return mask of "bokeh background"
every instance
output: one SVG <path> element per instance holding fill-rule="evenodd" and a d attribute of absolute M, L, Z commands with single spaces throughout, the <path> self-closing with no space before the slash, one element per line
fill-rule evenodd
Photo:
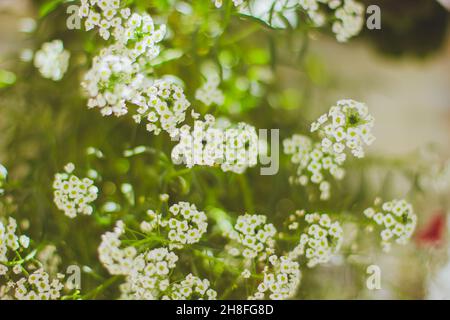
<path fill-rule="evenodd" d="M 437 190 L 420 183 L 422 175 L 426 176 L 435 168 L 443 168 L 450 157 L 450 52 L 449 13 L 442 4 L 431 0 L 365 0 L 365 4 L 378 4 L 382 9 L 382 30 L 368 30 L 345 45 L 337 43 L 333 37 L 318 31 L 310 31 L 307 42 L 308 50 L 301 63 L 292 60 L 292 51 L 299 53 L 305 44 L 305 39 L 293 37 L 289 42 L 269 31 L 270 41 L 277 41 L 279 63 L 272 75 L 277 79 L 276 90 L 268 89 L 265 95 L 246 110 L 230 108 L 232 115 L 240 119 L 243 114 L 260 127 L 279 127 L 285 137 L 297 127 L 306 128 L 306 124 L 324 112 L 336 101 L 343 98 L 351 98 L 366 102 L 376 119 L 375 134 L 377 140 L 368 152 L 369 156 L 361 167 L 355 162 L 355 173 L 350 173 L 344 189 L 327 205 L 343 208 L 347 205 L 337 201 L 341 196 L 354 195 L 353 203 L 358 199 L 371 199 L 382 192 L 388 197 L 413 197 L 420 223 L 417 235 L 411 245 L 396 249 L 389 255 L 374 252 L 370 258 L 362 254 L 345 258 L 356 261 L 376 262 L 383 270 L 382 290 L 368 291 L 364 285 L 365 272 L 358 267 L 335 263 L 304 274 L 299 298 L 398 298 L 403 299 L 450 298 L 450 269 L 448 265 L 449 247 L 447 216 L 449 212 L 450 176 L 444 176 L 447 186 Z M 79 88 L 75 86 L 87 62 L 82 50 L 89 50 L 80 34 L 64 30 L 64 12 L 54 13 L 38 27 L 38 32 L 33 34 L 25 32 L 32 22 L 28 18 L 37 19 L 44 1 L 18 0 L 0 0 L 0 162 L 6 166 L 12 179 L 25 181 L 24 185 L 18 185 L 14 208 L 2 207 L 2 210 L 15 210 L 30 222 L 34 238 L 56 243 L 65 261 L 89 264 L 96 256 L 94 243 L 104 229 L 91 225 L 92 237 L 81 236 L 76 232 L 89 225 L 82 219 L 67 225 L 51 205 L 51 190 L 45 188 L 51 184 L 52 175 L 70 160 L 87 166 L 102 165 L 106 167 L 103 186 L 108 200 L 117 197 L 117 174 L 123 179 L 141 176 L 137 188 L 155 194 L 162 191 L 149 182 L 157 178 L 161 168 L 153 158 L 122 160 L 87 160 L 82 150 L 94 145 L 113 158 L 125 149 L 141 144 L 163 147 L 164 141 L 147 137 L 144 129 L 134 129 L 131 123 L 124 123 L 114 119 L 107 121 L 97 114 L 86 109 Z M 297 193 L 282 186 L 272 193 L 263 185 L 271 186 L 270 178 L 258 177 L 256 171 L 247 175 L 246 184 L 255 190 L 253 196 L 261 202 L 242 201 L 234 192 L 219 192 L 221 206 L 237 212 L 243 207 L 279 215 L 299 208 L 303 200 Z M 22 49 L 35 49 L 53 37 L 63 38 L 72 55 L 70 74 L 58 85 L 42 79 L 31 65 L 20 61 Z M 243 40 L 245 46 L 254 48 L 264 60 L 267 37 L 259 30 Z M 190 196 L 207 205 L 215 202 L 204 195 L 190 192 Z M 176 194 L 184 186 L 174 182 L 168 189 Z M 207 175 L 201 180 L 218 190 L 224 186 L 215 185 Z M 225 185 L 231 186 L 238 182 L 221 177 Z M 282 173 L 275 186 L 279 186 L 289 173 Z M 100 221 L 106 226 L 111 222 L 104 216 Z M 368 186 L 360 195 L 363 184 Z M 356 227 L 348 225 L 350 232 Z"/>

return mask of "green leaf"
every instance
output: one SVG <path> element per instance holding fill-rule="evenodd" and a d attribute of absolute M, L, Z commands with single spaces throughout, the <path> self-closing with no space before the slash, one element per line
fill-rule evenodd
<path fill-rule="evenodd" d="M 0 70 L 0 88 L 8 87 L 9 86 L 13 85 L 16 81 L 16 76 L 14 73 L 1 69 Z"/>
<path fill-rule="evenodd" d="M 45 3 L 40 7 L 39 12 L 39 17 L 42 18 L 46 16 L 55 10 L 61 3 L 66 2 L 63 0 L 52 0 Z"/>

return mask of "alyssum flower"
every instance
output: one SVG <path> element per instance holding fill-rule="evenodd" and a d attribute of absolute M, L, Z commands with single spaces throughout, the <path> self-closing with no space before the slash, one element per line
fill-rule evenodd
<path fill-rule="evenodd" d="M 73 174 L 75 167 L 71 162 L 65 166 L 65 172 L 56 174 L 53 182 L 54 196 L 54 201 L 59 210 L 64 211 L 65 215 L 71 218 L 75 218 L 78 214 L 91 215 L 93 211 L 93 208 L 91 204 L 98 196 L 98 188 L 94 185 L 92 180 L 88 178 L 81 179 Z"/>
<path fill-rule="evenodd" d="M 45 43 L 42 45 L 41 49 L 36 52 L 34 60 L 34 64 L 36 68 L 38 68 L 43 77 L 48 78 L 52 80 L 57 81 L 61 80 L 68 68 L 70 56 L 70 53 L 66 50 L 64 50 L 63 42 L 60 40 L 53 40 L 53 41 Z"/>
<path fill-rule="evenodd" d="M 326 263 L 330 260 L 333 255 L 338 252 L 342 244 L 343 238 L 343 231 L 338 221 L 333 222 L 327 214 L 314 213 L 305 215 L 305 221 L 309 224 L 300 237 L 299 244 L 287 255 L 293 260 L 300 256 L 304 255 L 307 261 L 307 266 L 311 268 L 319 264 Z"/>
<path fill-rule="evenodd" d="M 414 214 L 412 205 L 405 200 L 394 200 L 383 203 L 380 207 L 379 202 L 381 200 L 377 199 L 374 207 L 367 208 L 364 212 L 364 215 L 375 223 L 376 229 L 380 231 L 381 243 L 384 251 L 390 251 L 393 242 L 400 244 L 406 244 L 412 236 L 417 224 L 417 216 Z"/>

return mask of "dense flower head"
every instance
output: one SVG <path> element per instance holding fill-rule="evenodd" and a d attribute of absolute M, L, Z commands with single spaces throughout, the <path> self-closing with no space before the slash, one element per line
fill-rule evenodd
<path fill-rule="evenodd" d="M 417 221 L 417 217 L 413 211 L 412 205 L 405 200 L 394 200 L 383 203 L 380 207 L 379 205 L 365 209 L 363 214 L 377 225 L 377 229 L 380 230 L 381 244 L 384 251 L 390 251 L 393 242 L 400 244 L 406 244 L 411 237 L 416 227 Z"/>
<path fill-rule="evenodd" d="M 46 273 L 43 269 L 39 269 L 27 276 L 23 277 L 16 282 L 10 282 L 8 286 L 9 286 L 9 290 L 13 290 L 13 297 L 18 300 L 55 300 L 61 298 L 61 291 L 63 290 L 64 286 L 58 278 L 51 279 L 48 273 Z"/>
<path fill-rule="evenodd" d="M 284 152 L 288 155 L 291 155 L 291 162 L 297 166 L 297 175 L 290 178 L 291 183 L 306 186 L 309 182 L 318 185 L 321 193 L 320 198 L 326 201 L 330 196 L 330 183 L 327 179 L 327 176 L 339 180 L 343 178 L 345 174 L 345 170 L 341 166 L 345 159 L 345 154 L 337 154 L 333 152 L 324 151 L 320 143 L 314 143 L 309 137 L 297 134 L 283 141 Z"/>
<path fill-rule="evenodd" d="M 371 145 L 375 139 L 371 132 L 374 125 L 374 118 L 368 113 L 368 108 L 365 104 L 352 100 L 339 100 L 335 106 L 331 107 L 328 113 L 323 115 L 315 122 L 311 126 L 311 133 L 319 130 L 322 137 L 322 151 L 339 155 L 344 154 L 345 149 L 349 148 L 354 156 L 360 158 L 364 157 L 364 145 Z"/>
<path fill-rule="evenodd" d="M 158 227 L 165 228 L 168 232 L 167 236 L 171 243 L 171 247 L 181 247 L 187 244 L 193 244 L 199 242 L 202 236 L 206 232 L 208 224 L 205 213 L 197 210 L 196 206 L 187 202 L 180 202 L 170 207 L 167 214 L 156 213 L 152 210 L 148 210 L 147 214 L 151 221 L 145 221 L 141 223 L 141 230 L 146 233 L 149 233 Z"/>
<path fill-rule="evenodd" d="M 64 211 L 65 215 L 71 218 L 75 218 L 78 214 L 91 215 L 93 211 L 92 202 L 98 198 L 98 189 L 90 178 L 80 178 L 73 174 L 75 167 L 71 162 L 65 166 L 65 172 L 56 174 L 53 182 L 54 196 L 54 201 L 58 209 Z"/>
<path fill-rule="evenodd" d="M 242 173 L 249 167 L 254 167 L 257 163 L 258 149 L 258 137 L 254 127 L 245 123 L 240 123 L 235 126 L 229 125 L 221 126 L 219 122 L 212 116 L 207 116 L 205 121 L 196 120 L 194 126 L 191 132 L 191 127 L 186 125 L 180 129 L 179 138 L 179 143 L 172 149 L 172 162 L 179 164 L 184 163 L 189 169 L 195 165 L 214 166 L 220 166 L 223 171 L 228 172 Z"/>
<path fill-rule="evenodd" d="M 64 48 L 63 42 L 60 40 L 53 40 L 53 41 L 45 43 L 42 45 L 41 49 L 36 52 L 34 60 L 34 64 L 36 68 L 38 68 L 43 77 L 50 79 L 54 81 L 58 81 L 62 79 L 69 66 L 70 53 L 66 50 Z"/>
<path fill-rule="evenodd" d="M 152 59 L 158 56 L 160 51 L 159 47 L 157 44 L 162 41 L 165 35 L 166 31 L 165 25 L 161 25 L 159 29 L 156 29 L 153 20 L 150 15 L 147 14 L 141 15 L 134 12 L 129 19 L 125 22 L 124 26 L 117 26 L 113 33 L 116 40 L 116 44 L 128 49 L 128 53 L 131 59 L 136 60 L 139 56 L 144 56 L 148 59 Z"/>
<path fill-rule="evenodd" d="M 131 272 L 133 265 L 133 261 L 137 255 L 137 251 L 134 247 L 130 246 L 122 248 L 122 242 L 120 238 L 125 232 L 125 225 L 121 220 L 117 221 L 114 229 L 103 234 L 101 238 L 102 240 L 98 249 L 99 259 L 103 266 L 113 275 L 125 275 Z"/>
<path fill-rule="evenodd" d="M 171 283 L 170 276 L 178 260 L 178 256 L 168 249 L 164 247 L 146 250 L 140 253 L 134 246 L 122 246 L 122 240 L 120 239 L 125 233 L 126 226 L 122 221 L 118 221 L 113 231 L 105 233 L 102 237 L 102 241 L 98 249 L 100 261 L 112 275 L 125 275 L 125 282 L 120 287 L 122 299 L 151 300 L 170 297 L 173 292 L 177 288 L 186 293 L 188 291 L 183 291 L 182 287 L 178 287 Z M 186 283 L 193 284 L 192 289 L 205 293 L 212 299 L 214 295 L 213 292 L 208 290 L 209 282 L 205 281 L 198 283 L 196 279 L 188 277 Z M 206 288 L 204 292 L 201 289 Z"/>
<path fill-rule="evenodd" d="M 185 279 L 179 282 L 173 283 L 168 290 L 169 292 L 168 294 L 162 297 L 162 299 L 167 300 L 215 300 L 217 296 L 217 292 L 210 288 L 210 281 L 206 279 L 201 279 L 191 274 L 188 274 Z"/>
<path fill-rule="evenodd" d="M 165 248 L 157 248 L 140 254 L 133 259 L 133 263 L 130 272 L 126 274 L 126 282 L 121 285 L 122 299 L 152 300 L 161 298 L 162 293 L 166 291 L 170 284 L 169 275 L 175 267 L 178 260 L 178 256 L 172 252 Z"/>
<path fill-rule="evenodd" d="M 301 280 L 301 274 L 298 263 L 285 256 L 278 257 L 274 255 L 269 257 L 269 265 L 265 267 L 263 274 L 264 276 L 263 281 L 257 286 L 257 291 L 254 295 L 249 297 L 249 299 L 256 299 L 260 300 L 268 298 L 272 300 L 280 300 L 292 298 L 296 293 Z"/>
<path fill-rule="evenodd" d="M 338 221 L 333 222 L 327 214 L 314 213 L 305 215 L 305 220 L 308 225 L 304 232 L 300 237 L 299 243 L 289 254 L 290 258 L 293 259 L 304 255 L 307 261 L 307 266 L 311 268 L 317 265 L 329 262 L 333 255 L 338 252 L 342 244 L 343 238 L 343 230 Z"/>
<path fill-rule="evenodd" d="M 307 14 L 314 24 L 319 27 L 324 25 L 328 18 L 326 9 L 334 11 L 334 16 L 332 29 L 336 36 L 336 39 L 340 42 L 345 42 L 350 38 L 358 34 L 362 29 L 364 22 L 364 6 L 361 4 L 353 0 L 299 0 L 300 9 L 301 8 L 306 11 Z"/>
<path fill-rule="evenodd" d="M 131 10 L 123 6 L 122 0 L 81 0 L 81 5 L 78 13 L 81 18 L 85 18 L 85 29 L 88 31 L 96 27 L 99 28 L 99 35 L 106 40 L 110 38 L 111 34 L 111 30 L 123 24 L 123 21 L 129 18 L 131 14 Z"/>
<path fill-rule="evenodd" d="M 133 103 L 138 106 L 137 112 L 133 117 L 136 122 L 141 122 L 143 117 L 148 121 L 147 130 L 156 134 L 160 133 L 161 129 L 167 132 L 172 136 L 178 135 L 178 126 L 186 119 L 186 112 L 190 105 L 184 94 L 183 89 L 177 84 L 168 80 L 161 79 L 155 81 L 152 85 L 147 88 L 143 89 L 139 95 L 133 99 Z"/>
<path fill-rule="evenodd" d="M 205 83 L 198 89 L 195 94 L 195 98 L 200 101 L 207 106 L 215 105 L 219 106 L 223 105 L 225 98 L 223 92 L 219 88 L 220 83 L 220 79 L 218 75 L 214 74 L 207 74 Z"/>
<path fill-rule="evenodd" d="M 165 24 L 156 30 L 152 17 L 147 14 L 132 13 L 130 8 L 124 6 L 126 3 L 120 0 L 81 0 L 82 4 L 79 10 L 79 16 L 85 19 L 85 28 L 88 31 L 94 28 L 99 28 L 99 34 L 103 39 L 108 40 L 112 35 L 117 45 L 127 49 L 127 54 L 134 60 L 139 56 L 144 55 L 149 58 L 155 58 L 159 53 L 159 48 L 156 44 L 163 39 L 166 31 Z"/>
<path fill-rule="evenodd" d="M 91 68 L 85 75 L 82 85 L 89 95 L 88 108 L 99 108 L 103 116 L 107 116 L 111 115 L 120 116 L 125 115 L 128 111 L 126 103 L 137 97 L 143 81 L 144 77 L 137 73 L 137 66 L 131 59 L 113 47 L 109 47 L 102 50 L 100 54 L 93 59 L 93 64 Z"/>
<path fill-rule="evenodd" d="M 233 230 L 227 232 L 226 236 L 236 243 L 236 245 L 229 245 L 229 252 L 234 255 L 241 255 L 247 259 L 257 259 L 261 261 L 265 260 L 268 256 L 272 254 L 274 250 L 276 230 L 273 224 L 267 222 L 267 217 L 263 215 L 256 215 L 244 214 L 246 215 L 239 216 Z"/>
<path fill-rule="evenodd" d="M 21 242 L 19 241 L 19 237 L 20 236 L 16 235 L 17 223 L 15 219 L 9 217 L 7 225 L 0 221 L 0 275 L 4 274 L 9 270 L 6 266 L 2 264 L 8 262 L 8 251 L 10 250 L 14 251 L 18 250 L 21 246 Z"/>

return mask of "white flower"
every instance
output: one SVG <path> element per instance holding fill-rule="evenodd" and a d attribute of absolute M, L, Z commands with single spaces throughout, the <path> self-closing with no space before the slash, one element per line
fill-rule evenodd
<path fill-rule="evenodd" d="M 329 262 L 333 255 L 338 252 L 342 244 L 343 238 L 343 231 L 338 221 L 333 222 L 327 214 L 322 214 L 314 213 L 305 215 L 305 220 L 309 225 L 301 235 L 300 238 L 299 243 L 289 254 L 290 259 L 295 259 L 299 256 L 305 255 L 307 261 L 307 266 L 311 268 L 319 264 L 325 263 Z"/>
<path fill-rule="evenodd" d="M 272 254 L 275 243 L 274 238 L 276 234 L 276 230 L 272 223 L 266 223 L 267 217 L 263 215 L 256 215 L 244 214 L 246 215 L 239 216 L 233 230 L 229 231 L 225 235 L 236 243 L 236 245 L 229 246 L 230 250 L 233 248 L 238 249 L 246 259 L 257 259 L 261 261 L 265 260 L 268 256 Z"/>
<path fill-rule="evenodd" d="M 177 248 L 187 244 L 193 244 L 199 242 L 201 238 L 206 231 L 208 225 L 205 213 L 197 210 L 196 206 L 187 202 L 180 202 L 171 206 L 167 215 L 160 214 L 150 210 L 148 212 L 149 221 L 144 221 L 141 225 L 141 230 L 146 233 L 149 233 L 159 226 L 161 229 L 165 229 L 168 233 L 168 238 L 171 242 L 170 247 Z"/>
<path fill-rule="evenodd" d="M 311 139 L 305 136 L 297 134 L 283 141 L 284 151 L 287 155 L 291 155 L 291 162 L 297 166 L 297 175 L 290 178 L 291 183 L 305 186 L 310 182 L 319 186 L 321 200 L 327 200 L 330 196 L 330 185 L 328 178 L 333 178 L 339 180 L 344 177 L 345 172 L 341 165 L 345 157 L 340 156 L 335 153 L 325 149 L 323 145 L 328 146 L 330 139 L 324 139 L 321 144 L 317 143 L 314 144 Z"/>
<path fill-rule="evenodd" d="M 194 299 L 199 300 L 215 300 L 217 296 L 217 292 L 210 288 L 210 284 L 209 280 L 205 279 L 201 279 L 191 274 L 188 274 L 185 279 L 178 283 L 174 283 L 171 288 L 171 292 L 167 295 L 161 298 L 167 300 L 190 300 Z"/>
<path fill-rule="evenodd" d="M 60 40 L 55 40 L 43 44 L 42 48 L 36 52 L 34 59 L 34 64 L 36 68 L 38 68 L 43 77 L 48 78 L 52 80 L 57 81 L 61 80 L 68 68 L 70 56 L 70 53 L 66 50 L 64 50 L 63 42 Z"/>
<path fill-rule="evenodd" d="M 299 0 L 299 6 L 304 10 L 315 25 L 319 27 L 323 26 L 327 20 L 326 18 L 327 10 L 332 10 L 334 14 L 332 29 L 336 36 L 336 39 L 340 42 L 345 42 L 350 38 L 360 33 L 364 24 L 364 6 L 361 4 L 353 0 Z"/>
<path fill-rule="evenodd" d="M 265 299 L 266 297 L 272 300 L 280 300 L 292 298 L 296 294 L 301 278 L 301 274 L 298 263 L 285 256 L 278 257 L 274 255 L 269 258 L 269 264 L 263 272 L 264 278 L 262 282 L 257 286 L 257 291 L 254 295 L 249 297 L 249 299 Z"/>
<path fill-rule="evenodd" d="M 393 241 L 399 244 L 406 244 L 412 236 L 417 224 L 417 216 L 414 214 L 412 205 L 405 200 L 392 200 L 374 208 L 369 208 L 364 211 L 365 216 L 376 223 L 378 227 L 381 239 L 381 244 L 384 251 L 389 251 Z"/>
<path fill-rule="evenodd" d="M 165 80 L 157 80 L 149 87 L 144 89 L 136 98 L 132 100 L 138 107 L 137 112 L 134 118 L 136 122 L 141 122 L 141 119 L 146 119 L 147 123 L 147 130 L 156 134 L 160 133 L 161 129 L 167 132 L 172 136 L 176 136 L 178 133 L 178 127 L 185 119 L 187 110 L 190 106 L 189 102 L 186 98 L 181 87 L 171 81 Z"/>
<path fill-rule="evenodd" d="M 333 154 L 343 162 L 345 158 L 344 154 L 345 148 L 349 148 L 354 156 L 360 158 L 364 157 L 364 145 L 371 145 L 375 139 L 371 132 L 374 125 L 374 118 L 368 113 L 368 109 L 365 104 L 352 100 L 339 100 L 336 105 L 331 107 L 326 117 L 327 121 L 317 122 L 310 127 L 312 132 L 319 130 L 322 137 L 322 151 L 328 153 Z"/>
<path fill-rule="evenodd" d="M 92 202 L 97 199 L 98 193 L 98 188 L 94 185 L 92 180 L 88 178 L 81 179 L 71 173 L 74 169 L 74 164 L 69 164 L 65 166 L 65 172 L 56 174 L 53 182 L 54 196 L 54 202 L 59 210 L 64 211 L 65 215 L 71 218 L 75 218 L 78 214 L 91 215 L 93 211 Z"/>
<path fill-rule="evenodd" d="M 172 149 L 172 161 L 177 164 L 185 163 L 188 169 L 196 165 L 215 166 L 219 166 L 225 172 L 231 171 L 240 174 L 244 172 L 248 167 L 252 167 L 257 164 L 258 150 L 258 138 L 255 128 L 245 123 L 240 123 L 235 126 L 228 124 L 222 125 L 211 116 L 205 116 L 205 121 L 196 120 L 192 132 L 190 127 L 186 125 L 181 128 L 179 134 L 179 143 Z"/>

